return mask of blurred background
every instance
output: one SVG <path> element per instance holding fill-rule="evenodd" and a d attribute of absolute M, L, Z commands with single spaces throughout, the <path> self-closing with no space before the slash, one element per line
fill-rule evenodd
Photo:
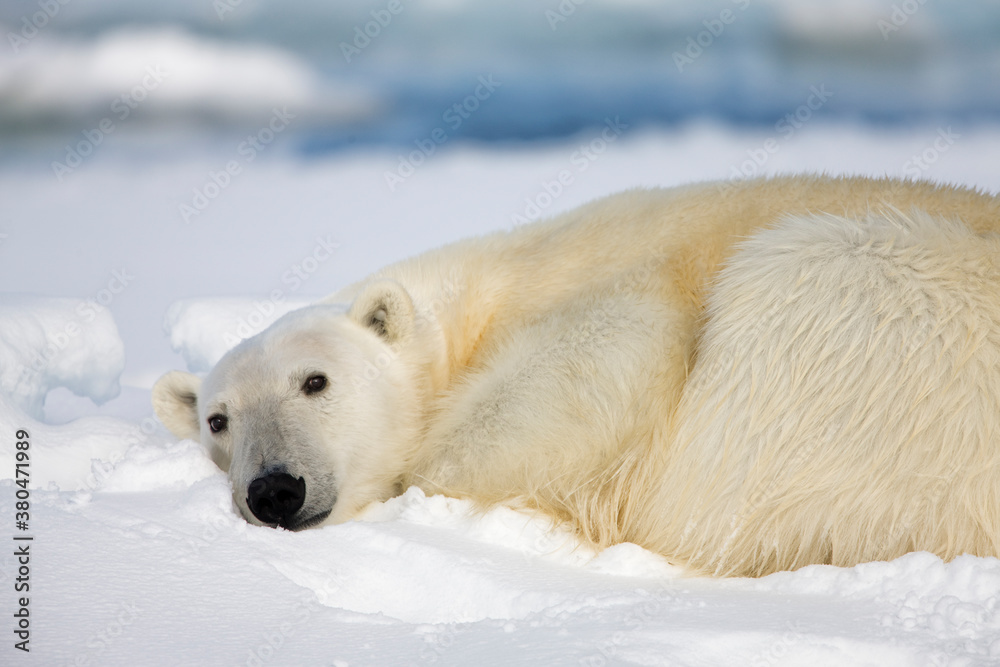
<path fill-rule="evenodd" d="M 465 0 L 263 1 L 255 0 L 0 0 L 0 288 L 5 292 L 88 300 L 110 310 L 125 348 L 124 395 L 104 410 L 148 414 L 148 388 L 161 372 L 181 366 L 203 371 L 214 359 L 194 353 L 192 340 L 208 330 L 229 336 L 198 348 L 219 350 L 270 322 L 287 307 L 334 291 L 388 262 L 467 235 L 514 227 L 622 188 L 801 171 L 883 175 L 957 182 L 995 191 L 1000 187 L 1000 4 L 933 0 L 512 0 L 490 3 Z M 48 396 L 46 417 L 59 422 L 93 409 L 67 391 Z"/>
<path fill-rule="evenodd" d="M 711 0 L 702 2 L 626 0 L 513 0 L 493 3 L 452 0 L 297 1 L 277 3 L 254 0 L 5 0 L 0 6 L 5 45 L 0 51 L 0 131 L 5 159 L 59 158 L 64 144 L 108 116 L 118 125 L 107 143 L 134 143 L 132 150 L 189 148 L 265 122 L 275 105 L 296 113 L 289 149 L 303 156 L 374 145 L 407 145 L 442 124 L 442 111 L 471 93 L 479 76 L 490 73 L 504 92 L 448 133 L 450 139 L 502 142 L 563 138 L 602 124 L 608 115 L 619 115 L 635 126 L 674 127 L 705 118 L 738 125 L 769 126 L 803 102 L 811 86 L 825 85 L 833 94 L 821 111 L 826 119 L 887 125 L 926 122 L 993 122 L 1000 112 L 1000 4 L 950 0 Z M 150 64 L 163 76 L 146 80 L 146 97 L 111 106 L 140 84 Z"/>

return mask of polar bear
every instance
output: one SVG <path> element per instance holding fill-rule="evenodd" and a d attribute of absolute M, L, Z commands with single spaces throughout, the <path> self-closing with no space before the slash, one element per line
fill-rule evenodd
<path fill-rule="evenodd" d="M 426 492 L 470 498 L 484 508 L 501 502 L 545 513 L 597 546 L 629 541 L 655 551 L 696 574 L 755 577 L 819 562 L 847 566 L 925 549 L 946 558 L 1000 553 L 1000 199 L 969 189 L 893 179 L 788 177 L 623 192 L 540 223 L 463 241 L 393 265 L 317 304 L 288 314 L 262 333 L 239 344 L 203 379 L 175 370 L 159 380 L 152 393 L 157 416 L 179 437 L 199 439 L 227 457 L 234 502 L 249 522 L 294 530 L 349 520 L 371 502 L 385 500 L 416 484 Z"/>

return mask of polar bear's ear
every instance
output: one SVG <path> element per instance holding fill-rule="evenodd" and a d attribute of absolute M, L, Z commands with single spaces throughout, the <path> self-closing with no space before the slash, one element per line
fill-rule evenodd
<path fill-rule="evenodd" d="M 152 390 L 152 401 L 155 413 L 160 420 L 178 438 L 198 440 L 200 433 L 197 403 L 201 380 L 193 374 L 179 371 L 172 371 L 161 377 L 155 384 Z"/>
<path fill-rule="evenodd" d="M 403 286 L 393 280 L 379 280 L 365 286 L 349 310 L 349 317 L 362 326 L 369 328 L 389 343 L 394 343 L 404 339 L 414 330 L 415 310 L 412 299 Z"/>

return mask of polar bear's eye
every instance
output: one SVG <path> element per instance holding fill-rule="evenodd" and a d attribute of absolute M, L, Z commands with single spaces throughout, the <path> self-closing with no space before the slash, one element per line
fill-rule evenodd
<path fill-rule="evenodd" d="M 226 428 L 228 421 L 225 416 L 216 414 L 209 417 L 207 421 L 210 429 L 212 433 L 218 433 Z"/>
<path fill-rule="evenodd" d="M 323 390 L 327 384 L 327 380 L 325 376 L 317 374 L 309 377 L 303 385 L 303 391 L 307 394 L 314 394 Z"/>

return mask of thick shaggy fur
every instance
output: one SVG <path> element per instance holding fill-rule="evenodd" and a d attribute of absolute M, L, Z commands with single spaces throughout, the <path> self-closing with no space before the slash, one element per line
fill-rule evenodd
<path fill-rule="evenodd" d="M 633 541 L 699 573 L 757 576 L 814 563 L 848 565 L 925 549 L 948 559 L 961 553 L 1000 556 L 1000 200 L 971 190 L 883 179 L 790 177 L 730 184 L 626 192 L 593 203 L 549 221 L 451 245 L 385 269 L 330 299 L 355 304 L 333 327 L 320 316 L 276 328 L 326 327 L 323 347 L 350 348 L 379 371 L 325 369 L 347 414 L 375 414 L 352 406 L 381 382 L 379 416 L 392 424 L 363 424 L 374 436 L 365 442 L 317 433 L 338 454 L 327 462 L 338 487 L 332 521 L 346 520 L 367 502 L 387 498 L 410 484 L 491 504 L 504 502 L 530 507 L 576 525 L 581 535 L 599 545 Z M 158 414 L 178 435 L 196 434 L 240 459 L 239 440 L 219 441 L 203 426 L 214 402 L 189 378 L 171 374 L 153 391 Z M 277 334 L 267 332 L 229 353 L 240 358 L 224 360 L 225 380 L 209 377 L 213 393 L 237 394 L 246 375 L 232 369 L 274 347 Z M 366 492 L 351 495 L 352 460 L 369 460 L 355 486 Z M 248 479 L 243 472 L 233 485 L 238 506 Z M 330 432 L 341 428 L 333 416 L 324 423 Z M 368 337 L 342 333 L 349 324 Z"/>

